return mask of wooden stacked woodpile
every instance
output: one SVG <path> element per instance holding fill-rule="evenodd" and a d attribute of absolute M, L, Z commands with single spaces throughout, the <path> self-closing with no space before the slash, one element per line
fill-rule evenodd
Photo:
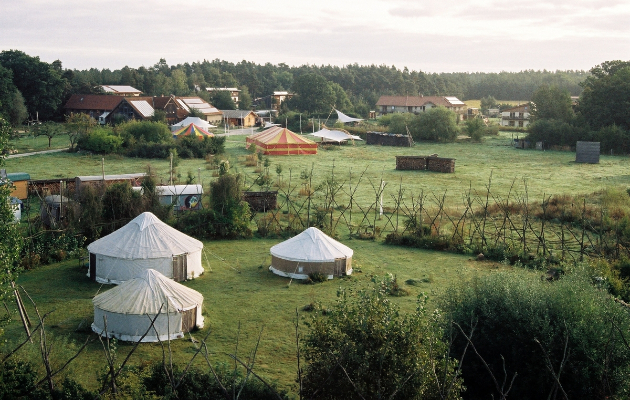
<path fill-rule="evenodd" d="M 427 170 L 437 172 L 450 173 L 454 173 L 455 167 L 455 159 L 449 158 L 431 157 L 427 157 Z"/>
<path fill-rule="evenodd" d="M 427 170 L 437 172 L 450 173 L 454 173 L 455 167 L 455 159 L 438 157 L 434 155 L 429 156 L 396 156 L 396 170 Z"/>
<path fill-rule="evenodd" d="M 427 170 L 427 156 L 396 156 L 396 170 Z"/>
<path fill-rule="evenodd" d="M 369 145 L 395 146 L 402 147 L 410 147 L 414 144 L 411 136 L 407 135 L 395 134 L 380 132 L 366 132 L 366 144 Z"/>
<path fill-rule="evenodd" d="M 75 186 L 75 178 L 64 178 L 62 179 L 38 180 L 29 180 L 28 185 L 28 189 L 29 195 L 36 195 L 45 196 L 52 195 L 60 193 L 60 186 L 63 181 L 63 189 L 70 192 L 74 192 Z"/>
<path fill-rule="evenodd" d="M 243 201 L 247 202 L 252 210 L 258 212 L 265 212 L 269 210 L 277 209 L 277 191 L 255 192 L 247 191 L 243 193 Z"/>

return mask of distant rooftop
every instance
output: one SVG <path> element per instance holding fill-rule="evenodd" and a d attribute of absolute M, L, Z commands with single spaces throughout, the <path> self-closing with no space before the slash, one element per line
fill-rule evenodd
<path fill-rule="evenodd" d="M 138 95 L 142 93 L 141 91 L 130 86 L 124 85 L 101 85 L 102 90 L 107 93 L 117 94 L 122 95 L 126 94 L 131 95 Z"/>

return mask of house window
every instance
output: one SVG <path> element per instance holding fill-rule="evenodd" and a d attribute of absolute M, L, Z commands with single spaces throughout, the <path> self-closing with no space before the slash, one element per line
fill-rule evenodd
<path fill-rule="evenodd" d="M 523 121 L 519 121 L 519 127 L 523 127 Z"/>
<path fill-rule="evenodd" d="M 514 112 L 510 112 L 510 118 L 514 118 L 516 117 L 516 113 Z"/>
<path fill-rule="evenodd" d="M 515 126 L 515 121 L 511 121 L 513 120 L 509 121 L 509 126 Z"/>

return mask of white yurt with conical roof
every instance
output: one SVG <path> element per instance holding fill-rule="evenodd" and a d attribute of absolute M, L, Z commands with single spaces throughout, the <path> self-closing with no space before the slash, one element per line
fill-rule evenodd
<path fill-rule="evenodd" d="M 272 262 L 269 269 L 276 274 L 297 279 L 306 279 L 312 273 L 322 273 L 332 280 L 334 276 L 350 275 L 352 271 L 352 262 L 353 250 L 323 233 L 318 228 L 310 227 L 301 233 L 281 243 L 271 247 Z"/>
<path fill-rule="evenodd" d="M 88 276 L 93 280 L 103 283 L 119 284 L 137 276 L 143 271 L 150 268 L 154 269 L 169 278 L 179 281 L 195 278 L 203 273 L 202 258 L 203 243 L 196 239 L 184 234 L 161 221 L 153 214 L 149 212 L 144 212 L 121 228 L 110 234 L 90 244 L 87 248 L 90 254 Z"/>
<path fill-rule="evenodd" d="M 153 269 L 143 270 L 140 275 L 94 297 L 94 322 L 91 327 L 93 331 L 100 335 L 111 337 L 126 341 L 138 341 L 142 338 L 142 342 L 153 342 L 181 338 L 195 327 L 203 328 L 203 319 L 201 312 L 203 297 L 200 293 L 170 279 Z M 160 314 L 150 330 L 152 320 L 158 313 Z M 149 330 L 144 339 L 142 337 Z"/>

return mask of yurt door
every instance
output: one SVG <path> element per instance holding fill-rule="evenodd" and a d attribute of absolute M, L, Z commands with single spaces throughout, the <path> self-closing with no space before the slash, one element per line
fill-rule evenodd
<path fill-rule="evenodd" d="M 339 258 L 335 260 L 334 275 L 336 276 L 340 276 L 344 274 L 345 274 L 345 270 L 346 260 L 345 258 Z"/>
<path fill-rule="evenodd" d="M 89 253 L 89 275 L 91 280 L 96 281 L 96 254 L 92 253 Z"/>
<path fill-rule="evenodd" d="M 193 308 L 182 312 L 182 332 L 186 333 L 187 332 L 191 331 L 196 325 L 196 321 L 197 309 L 196 307 Z"/>
<path fill-rule="evenodd" d="M 186 253 L 181 255 L 173 256 L 173 279 L 177 282 L 186 280 L 187 276 L 187 257 Z"/>

